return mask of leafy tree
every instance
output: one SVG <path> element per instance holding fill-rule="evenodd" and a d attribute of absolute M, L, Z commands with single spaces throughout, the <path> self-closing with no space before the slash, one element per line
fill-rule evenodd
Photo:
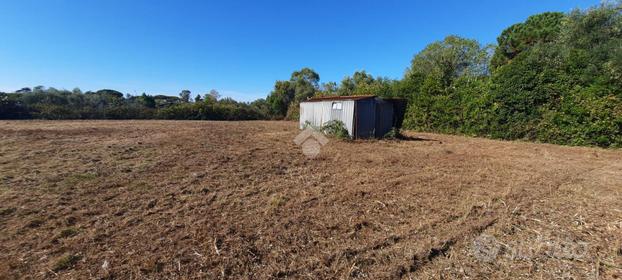
<path fill-rule="evenodd" d="M 155 95 L 154 98 L 156 103 L 156 107 L 159 108 L 164 108 L 172 106 L 183 102 L 179 97 L 163 95 Z"/>
<path fill-rule="evenodd" d="M 4 93 L 0 93 L 0 119 L 21 119 L 30 118 L 30 112 L 18 101 L 14 99 L 8 94 Z"/>
<path fill-rule="evenodd" d="M 336 82 L 328 82 L 326 83 L 322 83 L 319 90 L 316 94 L 316 96 L 336 95 L 338 90 L 338 87 Z"/>
<path fill-rule="evenodd" d="M 363 70 L 364 71 L 357 71 L 351 76 L 344 77 L 339 86 L 332 82 L 324 84 L 321 89 L 316 92 L 316 95 L 337 95 L 341 96 L 356 95 L 366 95 L 389 96 L 394 96 L 393 87 L 396 82 L 387 78 L 379 77 L 374 77 Z"/>
<path fill-rule="evenodd" d="M 313 70 L 309 68 L 306 67 L 302 69 L 297 71 L 294 71 L 291 76 L 290 81 L 295 82 L 302 82 L 310 85 L 315 88 L 317 89 L 320 78 L 319 74 L 318 74 Z"/>
<path fill-rule="evenodd" d="M 555 102 L 563 93 L 569 90 L 563 83 L 559 83 L 560 79 L 564 79 L 564 74 L 560 68 L 554 67 L 554 61 L 559 60 L 559 49 L 554 46 L 543 45 L 534 47 L 529 52 L 524 52 L 515 58 L 511 65 L 499 68 L 493 77 L 493 87 L 491 91 L 496 102 L 497 126 L 494 133 L 496 137 L 509 139 L 524 138 L 535 139 L 537 125 L 542 116 L 542 112 Z"/>
<path fill-rule="evenodd" d="M 265 99 L 261 98 L 250 103 L 250 105 L 251 109 L 255 111 L 259 114 L 265 118 L 269 118 L 270 116 L 270 110 L 269 105 Z"/>
<path fill-rule="evenodd" d="M 488 74 L 488 70 L 489 56 L 488 47 L 482 46 L 475 40 L 467 39 L 456 36 L 448 36 L 443 41 L 435 42 L 429 45 L 412 59 L 411 66 L 406 70 L 405 79 L 413 79 L 417 77 L 426 77 L 431 76 L 440 81 L 443 87 L 449 87 L 455 79 L 465 76 L 480 77 Z"/>
<path fill-rule="evenodd" d="M 36 93 L 40 93 L 44 92 L 45 88 L 44 86 L 38 85 L 40 86 L 35 86 L 32 90 L 32 92 Z"/>
<path fill-rule="evenodd" d="M 217 101 L 219 100 L 221 96 L 219 92 L 217 90 L 213 89 L 209 91 L 209 92 L 206 96 L 206 98 L 209 98 L 210 100 Z"/>
<path fill-rule="evenodd" d="M 194 98 L 195 103 L 203 102 L 203 99 L 201 95 L 199 93 L 195 98 L 195 100 Z"/>
<path fill-rule="evenodd" d="M 549 12 L 529 17 L 524 23 L 515 24 L 504 30 L 501 35 L 497 38 L 498 45 L 494 53 L 491 63 L 492 68 L 495 69 L 506 64 L 522 52 L 539 43 L 553 42 L 558 39 L 562 28 L 562 23 L 565 17 L 564 13 L 554 12 Z"/>
<path fill-rule="evenodd" d="M 267 99 L 271 114 L 278 117 L 283 118 L 293 119 L 298 117 L 299 102 L 316 95 L 314 94 L 319 91 L 319 83 L 320 79 L 319 74 L 309 68 L 304 68 L 298 71 L 294 71 L 288 81 L 277 81 L 275 84 L 274 89 L 270 94 Z"/>
<path fill-rule="evenodd" d="M 269 106 L 271 114 L 277 117 L 284 118 L 290 105 L 294 99 L 295 95 L 295 88 L 290 81 L 277 81 L 275 84 L 274 89 L 267 98 L 267 102 Z"/>
<path fill-rule="evenodd" d="M 146 94 L 147 93 L 143 93 L 140 98 L 141 103 L 147 108 L 155 108 L 156 106 L 156 102 L 154 97 Z"/>
<path fill-rule="evenodd" d="M 189 103 L 190 101 L 191 91 L 187 90 L 182 90 L 179 94 L 180 99 L 185 103 Z"/>
<path fill-rule="evenodd" d="M 95 94 L 102 95 L 100 96 L 105 96 L 109 97 L 113 99 L 119 99 L 124 97 L 123 93 L 120 92 L 115 90 L 107 89 L 103 89 L 95 92 Z M 47 91 L 51 92 L 52 91 L 56 91 L 52 88 L 51 88 Z"/>
<path fill-rule="evenodd" d="M 309 68 L 304 68 L 300 70 L 293 72 L 289 81 L 294 89 L 294 102 L 297 103 L 310 97 L 314 96 L 315 92 L 319 91 L 319 84 L 320 76 L 316 72 Z"/>

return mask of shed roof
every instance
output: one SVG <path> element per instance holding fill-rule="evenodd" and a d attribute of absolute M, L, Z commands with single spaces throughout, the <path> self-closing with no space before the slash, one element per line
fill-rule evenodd
<path fill-rule="evenodd" d="M 374 98 L 377 96 L 373 95 L 357 95 L 353 96 L 330 96 L 314 97 L 301 102 L 317 102 L 324 101 L 343 100 L 360 100 L 365 99 Z"/>

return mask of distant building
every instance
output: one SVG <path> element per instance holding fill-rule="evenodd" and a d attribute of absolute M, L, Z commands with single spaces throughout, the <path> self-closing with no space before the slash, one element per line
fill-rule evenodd
<path fill-rule="evenodd" d="M 309 99 L 300 103 L 300 128 L 304 129 L 307 124 L 317 127 L 321 127 L 329 121 L 336 120 L 343 122 L 351 138 L 378 138 L 382 137 L 394 127 L 400 128 L 405 109 L 405 102 L 400 99 L 385 99 L 377 97 L 373 95 L 361 95 L 359 96 L 341 96 L 319 97 Z"/>

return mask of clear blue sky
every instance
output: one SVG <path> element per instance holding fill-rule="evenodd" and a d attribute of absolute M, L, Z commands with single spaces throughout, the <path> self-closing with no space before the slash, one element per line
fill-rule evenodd
<path fill-rule="evenodd" d="M 322 82 L 338 81 L 357 70 L 365 70 L 374 75 L 400 79 L 412 56 L 429 43 L 451 34 L 476 39 L 483 43 L 494 43 L 499 33 L 511 24 L 525 20 L 530 15 L 546 11 L 568 12 L 574 8 L 586 8 L 598 4 L 599 0 L 443 1 L 294 1 L 231 1 L 87 0 L 0 0 L 0 91 L 13 91 L 22 87 L 40 85 L 70 89 L 77 87 L 86 90 L 109 88 L 132 94 L 148 93 L 176 95 L 184 88 L 201 94 L 215 88 L 223 95 L 246 101 L 267 96 L 276 80 L 288 79 L 292 71 L 307 66 L 319 72 Z"/>

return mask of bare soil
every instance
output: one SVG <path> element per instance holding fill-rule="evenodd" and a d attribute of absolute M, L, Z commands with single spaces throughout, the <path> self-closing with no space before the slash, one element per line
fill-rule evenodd
<path fill-rule="evenodd" d="M 299 131 L 293 122 L 91 121 L 0 121 L 0 278 L 125 279 L 262 279 L 281 278 L 336 279 L 359 278 L 382 279 L 500 279 L 622 279 L 622 151 L 491 140 L 413 132 L 405 132 L 410 138 L 403 140 L 342 141 L 334 139 L 322 147 L 320 157 L 309 160 L 292 141 Z"/>

